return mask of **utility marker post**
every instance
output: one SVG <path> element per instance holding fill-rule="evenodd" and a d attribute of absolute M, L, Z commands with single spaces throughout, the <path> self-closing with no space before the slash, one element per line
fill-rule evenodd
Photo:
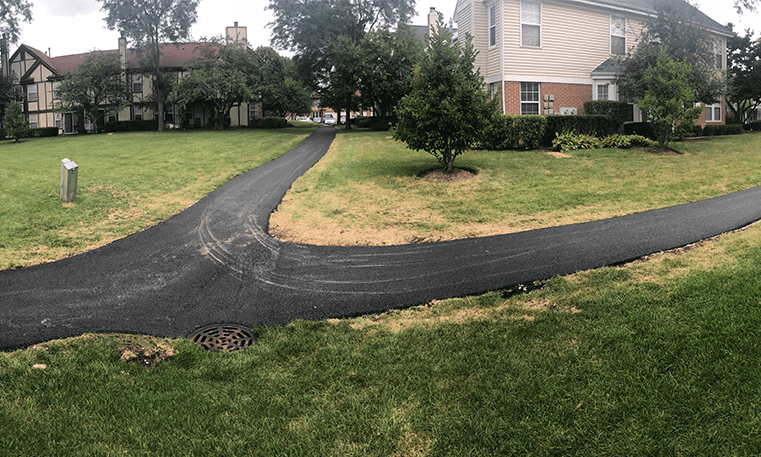
<path fill-rule="evenodd" d="M 78 168 L 77 164 L 71 161 L 67 157 L 61 161 L 61 177 L 60 196 L 63 201 L 67 203 L 74 202 L 76 197 L 77 183 L 77 176 Z"/>

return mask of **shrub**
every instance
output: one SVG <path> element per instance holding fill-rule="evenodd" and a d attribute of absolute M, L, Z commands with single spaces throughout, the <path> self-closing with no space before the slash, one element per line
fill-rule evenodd
<path fill-rule="evenodd" d="M 757 120 L 744 125 L 743 128 L 747 131 L 761 131 L 761 120 Z"/>
<path fill-rule="evenodd" d="M 251 119 L 249 127 L 253 128 L 270 129 L 285 128 L 289 126 L 288 122 L 285 118 L 277 117 L 265 117 L 261 118 Z"/>
<path fill-rule="evenodd" d="M 652 147 L 656 145 L 655 141 L 643 136 L 639 135 L 632 135 L 628 136 L 630 143 L 630 147 Z"/>
<path fill-rule="evenodd" d="M 480 139 L 475 146 L 476 148 L 496 151 L 514 149 L 517 145 L 519 139 L 518 135 L 518 131 L 515 125 L 515 116 L 499 114 L 496 114 L 485 131 Z"/>
<path fill-rule="evenodd" d="M 601 147 L 606 148 L 627 149 L 631 147 L 631 136 L 628 136 L 617 134 L 605 137 L 601 141 Z"/>
<path fill-rule="evenodd" d="M 645 122 L 638 122 L 636 123 L 630 123 L 624 124 L 624 135 L 637 135 L 645 137 L 655 141 L 656 138 L 655 131 L 651 123 Z"/>
<path fill-rule="evenodd" d="M 614 116 L 606 115 L 570 116 L 564 116 L 556 115 L 547 117 L 547 125 L 543 141 L 543 144 L 550 145 L 558 133 L 569 132 L 573 131 L 579 134 L 583 134 L 601 137 L 609 136 L 618 132 L 620 126 Z"/>
<path fill-rule="evenodd" d="M 552 142 L 552 150 L 556 151 L 565 152 L 572 150 L 586 149 L 587 150 L 600 148 L 602 143 L 599 139 L 591 135 L 585 134 L 580 134 L 573 131 L 567 131 L 562 133 L 556 134 L 556 138 Z"/>
<path fill-rule="evenodd" d="M 727 125 L 706 125 L 703 129 L 703 136 L 709 136 L 730 135 L 739 134 L 743 132 L 743 126 L 738 124 L 731 124 Z"/>
<path fill-rule="evenodd" d="M 40 128 L 35 128 L 30 130 L 30 136 L 39 138 L 42 137 L 57 137 L 59 133 L 59 128 L 55 127 L 44 127 Z"/>
<path fill-rule="evenodd" d="M 147 131 L 158 131 L 158 121 L 154 119 L 152 120 L 145 120 L 123 121 L 109 122 L 104 125 L 104 131 L 109 133 L 114 132 L 124 132 Z"/>
<path fill-rule="evenodd" d="M 612 117 L 617 131 L 623 126 L 623 124 L 633 117 L 633 106 L 626 102 L 621 102 L 608 100 L 584 101 L 584 107 L 586 115 L 606 115 Z"/>
<path fill-rule="evenodd" d="M 519 139 L 519 144 L 525 149 L 535 149 L 539 147 L 544 137 L 547 124 L 547 117 L 542 115 L 522 115 L 514 117 L 514 124 L 517 131 L 517 135 Z"/>

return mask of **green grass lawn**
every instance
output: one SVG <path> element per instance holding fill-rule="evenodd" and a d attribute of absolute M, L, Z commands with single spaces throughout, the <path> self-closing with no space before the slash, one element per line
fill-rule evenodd
<path fill-rule="evenodd" d="M 145 228 L 167 218 L 190 205 L 236 175 L 268 161 L 287 151 L 307 137 L 315 128 L 293 128 L 276 131 L 251 130 L 144 133 L 66 137 L 25 140 L 19 145 L 6 140 L 0 144 L 0 161 L 3 165 L 3 177 L 0 181 L 0 269 L 14 268 L 54 260 L 97 247 Z M 64 204 L 59 198 L 60 160 L 66 157 L 78 164 L 78 190 L 75 204 Z"/>
<path fill-rule="evenodd" d="M 240 353 L 205 353 L 187 341 L 120 335 L 93 335 L 42 344 L 26 350 L 0 354 L 0 455 L 191 455 L 322 456 L 729 455 L 761 455 L 761 224 L 683 249 L 654 255 L 633 263 L 553 278 L 531 293 L 507 297 L 498 291 L 480 296 L 438 301 L 415 308 L 353 319 L 307 322 L 258 329 L 258 344 Z M 738 149 L 759 147 L 745 136 L 677 146 L 687 154 L 672 158 L 622 151 L 573 152 L 573 159 L 547 159 L 542 152 L 496 153 L 524 158 L 520 175 L 543 176 L 545 168 L 559 175 L 572 161 L 587 162 L 588 174 L 596 173 L 592 162 L 619 162 L 619 175 L 641 175 L 625 164 L 647 167 L 650 161 L 672 168 L 674 175 L 688 174 L 685 162 L 704 156 L 705 174 L 727 177 L 717 187 L 707 178 L 686 176 L 681 196 L 663 196 L 665 188 L 655 187 L 651 200 L 678 198 L 689 200 L 753 185 L 759 174 L 753 158 L 739 155 Z M 159 349 L 168 358 L 152 370 L 123 360 L 124 350 Z M 433 164 L 424 155 L 396 160 L 389 175 L 404 179 Z M 326 186 L 352 168 L 359 174 L 384 175 L 370 163 L 364 171 L 333 157 L 337 171 L 322 179 Z M 746 167 L 732 168 L 731 160 L 746 160 Z M 630 155 L 641 155 L 634 163 L 620 160 Z M 616 179 L 616 173 L 605 172 L 600 179 Z"/>
<path fill-rule="evenodd" d="M 569 158 L 558 158 L 543 151 L 469 151 L 457 158 L 454 165 L 478 171 L 473 179 L 453 183 L 428 181 L 418 178 L 418 174 L 438 165 L 433 157 L 423 152 L 409 151 L 404 144 L 393 140 L 387 132 L 375 133 L 355 131 L 340 133 L 325 158 L 296 182 L 271 220 L 271 233 L 287 240 L 318 244 L 395 244 L 492 235 L 613 217 L 712 197 L 761 184 L 761 136 L 751 135 L 712 138 L 704 142 L 671 143 L 682 155 L 655 155 L 640 151 L 609 149 L 571 152 Z"/>

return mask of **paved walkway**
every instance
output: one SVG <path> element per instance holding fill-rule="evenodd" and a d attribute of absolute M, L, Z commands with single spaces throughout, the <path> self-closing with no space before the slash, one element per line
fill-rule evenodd
<path fill-rule="evenodd" d="M 267 221 L 292 183 L 324 156 L 334 137 L 335 129 L 322 127 L 299 146 L 275 160 L 237 177 L 178 215 L 149 229 L 90 252 L 57 262 L 16 270 L 0 271 L 0 350 L 23 347 L 42 341 L 93 332 L 120 332 L 184 338 L 203 325 L 222 323 L 253 325 L 285 324 L 293 320 L 354 316 L 424 303 L 437 299 L 475 294 L 563 274 L 632 260 L 652 253 L 682 246 L 761 220 L 761 187 L 699 202 L 595 222 L 497 236 L 436 243 L 383 247 L 321 247 L 285 243 L 268 236 Z"/>

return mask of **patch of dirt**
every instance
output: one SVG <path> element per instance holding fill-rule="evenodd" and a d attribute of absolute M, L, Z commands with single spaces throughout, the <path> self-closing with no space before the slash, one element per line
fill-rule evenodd
<path fill-rule="evenodd" d="M 120 360 L 123 362 L 132 363 L 148 369 L 153 369 L 160 363 L 176 355 L 176 351 L 165 343 L 158 343 L 153 347 L 145 347 L 141 344 L 137 344 L 132 341 L 126 341 L 119 345 L 117 349 L 120 355 Z"/>
<path fill-rule="evenodd" d="M 456 168 L 451 173 L 447 173 L 442 169 L 436 169 L 425 172 L 419 176 L 423 180 L 439 182 L 459 182 L 469 180 L 475 177 L 477 175 L 469 170 Z"/>
<path fill-rule="evenodd" d="M 572 158 L 572 156 L 568 154 L 560 152 L 552 151 L 547 151 L 547 155 L 548 154 L 556 158 Z"/>

